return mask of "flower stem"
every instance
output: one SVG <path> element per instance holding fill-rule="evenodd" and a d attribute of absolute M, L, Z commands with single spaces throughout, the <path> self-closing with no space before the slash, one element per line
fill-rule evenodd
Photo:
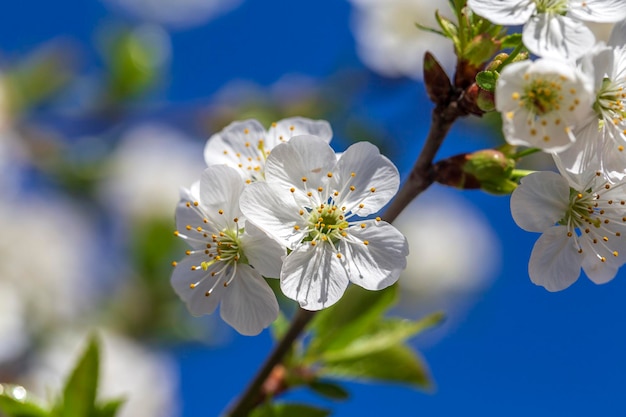
<path fill-rule="evenodd" d="M 410 202 L 433 183 L 434 179 L 432 171 L 433 161 L 443 141 L 454 121 L 465 114 L 458 106 L 456 100 L 447 104 L 437 105 L 433 111 L 431 127 L 423 148 L 409 176 L 382 216 L 385 221 L 391 223 Z M 264 400 L 260 389 L 274 368 L 281 363 L 284 357 L 290 350 L 292 345 L 315 315 L 315 311 L 309 311 L 299 308 L 296 313 L 285 336 L 280 340 L 239 399 L 223 416 L 228 417 L 246 417 L 258 405 Z"/>
<path fill-rule="evenodd" d="M 288 352 L 292 345 L 313 317 L 316 311 L 310 311 L 298 308 L 289 328 L 284 336 L 275 347 L 237 402 L 226 412 L 225 416 L 232 417 L 245 417 L 262 401 L 261 388 L 275 366 L 281 363 L 284 357 Z"/>

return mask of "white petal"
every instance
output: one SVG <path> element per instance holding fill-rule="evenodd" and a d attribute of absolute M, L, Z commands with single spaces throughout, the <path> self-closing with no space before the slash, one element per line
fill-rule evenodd
<path fill-rule="evenodd" d="M 245 189 L 240 199 L 240 207 L 246 218 L 283 245 L 293 249 L 302 240 L 306 226 L 305 219 L 299 213 L 301 206 L 297 205 L 291 193 L 284 189 L 284 185 L 265 182 L 258 182 L 248 185 Z M 299 226 L 299 231 L 294 227 Z"/>
<path fill-rule="evenodd" d="M 535 3 L 531 0 L 502 0 L 498 1 L 490 0 L 468 0 L 468 6 L 477 14 L 489 20 L 494 23 L 501 25 L 520 25 L 526 22 L 535 10 Z"/>
<path fill-rule="evenodd" d="M 603 263 L 599 258 L 591 243 L 588 239 L 581 239 L 581 244 L 584 256 L 582 262 L 582 267 L 589 279 L 597 284 L 603 284 L 612 280 L 615 276 L 622 263 L 621 259 L 609 257 Z"/>
<path fill-rule="evenodd" d="M 598 117 L 592 114 L 585 122 L 580 123 L 580 126 L 573 132 L 577 139 L 571 146 L 555 155 L 555 161 L 561 172 L 567 172 L 575 175 L 579 175 L 589 171 L 595 172 L 601 164 L 598 157 L 601 151 L 602 143 L 598 129 Z"/>
<path fill-rule="evenodd" d="M 352 243 L 345 240 L 341 242 L 339 249 L 345 255 L 350 281 L 369 290 L 380 290 L 396 282 L 400 274 L 406 267 L 406 258 L 408 254 L 408 244 L 406 238 L 393 226 L 385 222 L 378 222 L 371 220 L 364 222 L 366 228 L 356 227 L 350 228 L 349 235 L 359 242 Z M 362 242 L 368 241 L 367 246 Z"/>
<path fill-rule="evenodd" d="M 513 192 L 511 198 L 511 213 L 517 225 L 525 230 L 535 232 L 542 232 L 551 227 L 564 216 L 568 208 L 570 188 L 566 179 L 560 175 L 550 171 L 540 171 L 528 175 L 523 178 L 520 185 Z"/>
<path fill-rule="evenodd" d="M 336 166 L 331 183 L 336 190 L 341 190 L 348 184 L 355 187 L 355 191 L 351 191 L 346 186 L 345 195 L 339 197 L 344 204 L 350 208 L 359 203 L 364 203 L 364 208 L 351 211 L 363 217 L 378 212 L 397 193 L 400 181 L 398 170 L 392 162 L 380 153 L 377 147 L 367 142 L 360 142 L 352 145 L 342 154 Z"/>
<path fill-rule="evenodd" d="M 336 163 L 335 153 L 325 140 L 315 136 L 301 135 L 293 138 L 288 142 L 279 145 L 273 149 L 266 162 L 266 180 L 281 185 L 287 190 L 291 187 L 301 190 L 317 189 L 317 187 L 322 186 L 328 182 L 327 173 L 332 170 Z M 301 179 L 306 178 L 306 183 Z"/>
<path fill-rule="evenodd" d="M 238 165 L 241 161 L 241 157 L 236 155 L 239 154 L 244 157 L 260 154 L 256 146 L 258 140 L 265 138 L 266 132 L 262 125 L 256 120 L 250 119 L 248 120 L 234 122 L 227 126 L 220 132 L 210 137 L 205 146 L 204 153 L 205 161 L 208 166 L 216 164 L 225 164 L 238 169 Z M 253 143 L 255 146 L 245 146 L 248 142 Z M 245 175 L 245 171 L 238 170 L 241 175 Z"/>
<path fill-rule="evenodd" d="M 321 243 L 314 247 L 305 243 L 289 254 L 285 259 L 281 273 L 281 289 L 286 296 L 297 301 L 303 309 L 316 311 L 331 306 L 339 300 L 345 291 L 349 282 L 348 273 L 329 243 Z"/>
<path fill-rule="evenodd" d="M 245 232 L 242 238 L 242 245 L 244 253 L 250 264 L 256 270 L 262 275 L 269 278 L 279 278 L 283 260 L 286 253 L 286 248 L 270 238 L 267 234 L 250 222 L 248 222 L 245 228 Z"/>
<path fill-rule="evenodd" d="M 612 46 L 618 47 L 622 46 L 626 44 L 626 20 L 621 20 L 623 21 L 617 23 L 614 27 L 611 33 L 610 40 L 609 38 L 608 44 Z"/>
<path fill-rule="evenodd" d="M 241 217 L 241 212 L 239 208 L 239 199 L 244 187 L 243 180 L 236 170 L 230 167 L 223 165 L 214 165 L 206 168 L 202 175 L 200 185 L 200 202 L 205 214 L 216 220 L 216 223 L 221 224 L 225 221 L 230 223 L 235 218 Z M 223 214 L 219 214 L 219 210 L 223 210 Z"/>
<path fill-rule="evenodd" d="M 301 117 L 292 117 L 280 121 L 272 125 L 267 134 L 267 146 L 271 149 L 280 143 L 287 141 L 295 136 L 304 135 L 310 135 L 317 136 L 329 143 L 332 137 L 332 130 L 330 125 L 327 121 L 321 120 L 313 120 Z"/>
<path fill-rule="evenodd" d="M 523 29 L 522 40 L 526 47 L 535 54 L 541 57 L 557 58 L 560 57 L 567 60 L 574 60 L 580 57 L 592 48 L 595 43 L 595 37 L 592 31 L 581 22 L 568 17 L 549 13 L 544 13 L 533 17 L 526 24 Z"/>
<path fill-rule="evenodd" d="M 626 18 L 626 2 L 623 0 L 570 0 L 568 15 L 574 18 L 581 20 L 593 22 L 616 22 Z"/>
<path fill-rule="evenodd" d="M 247 265 L 237 265 L 237 275 L 228 287 L 228 291 L 224 295 L 220 309 L 221 318 L 243 335 L 257 335 L 277 318 L 279 307 L 274 293 L 259 273 Z"/>
<path fill-rule="evenodd" d="M 195 316 L 199 316 L 213 313 L 217 307 L 226 289 L 222 284 L 217 284 L 209 297 L 205 295 L 214 285 L 217 278 L 210 276 L 212 272 L 216 270 L 222 266 L 212 265 L 206 272 L 200 268 L 194 271 L 190 270 L 192 266 L 200 267 L 201 262 L 206 260 L 206 256 L 198 254 L 188 256 L 178 263 L 173 272 L 171 279 L 171 283 L 175 291 L 178 295 L 186 304 L 191 314 Z M 195 288 L 191 288 L 190 285 L 200 282 Z"/>
<path fill-rule="evenodd" d="M 581 263 L 583 258 L 577 251 L 574 245 L 573 237 L 569 238 L 567 235 L 567 228 L 563 226 L 555 226 L 544 232 L 535 244 L 532 251 L 529 263 L 529 274 L 532 282 L 536 284 L 544 287 L 549 291 L 559 291 L 568 287 L 576 281 L 580 274 Z"/>

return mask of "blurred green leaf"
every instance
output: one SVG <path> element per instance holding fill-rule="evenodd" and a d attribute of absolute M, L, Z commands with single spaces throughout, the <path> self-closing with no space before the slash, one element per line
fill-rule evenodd
<path fill-rule="evenodd" d="M 321 356 L 321 361 L 326 362 L 339 362 L 361 358 L 390 348 L 394 346 L 399 345 L 407 339 L 441 322 L 444 317 L 442 313 L 435 313 L 424 318 L 418 321 L 412 321 L 401 319 L 387 319 L 381 322 L 367 333 L 353 339 L 349 344 L 344 346 L 339 349 L 329 349 L 323 352 Z"/>
<path fill-rule="evenodd" d="M 432 385 L 427 367 L 419 355 L 407 346 L 397 345 L 367 355 L 337 362 L 324 364 L 319 370 L 321 375 L 350 379 L 393 382 L 407 384 L 421 388 L 430 388 Z"/>
<path fill-rule="evenodd" d="M 94 417 L 114 417 L 117 413 L 119 409 L 124 403 L 126 399 L 116 399 L 114 400 L 107 401 L 101 404 L 97 405 L 94 413 Z"/>
<path fill-rule="evenodd" d="M 345 400 L 349 398 L 349 392 L 340 385 L 334 382 L 323 380 L 317 379 L 308 384 L 309 388 L 318 394 L 327 398 L 335 400 Z"/>
<path fill-rule="evenodd" d="M 99 364 L 99 343 L 96 336 L 92 336 L 89 340 L 87 347 L 67 381 L 63 391 L 62 402 L 55 407 L 60 417 L 83 417 L 94 416 L 97 388 L 98 384 Z"/>
<path fill-rule="evenodd" d="M 501 48 L 504 49 L 508 49 L 515 48 L 522 43 L 522 34 L 520 33 L 516 33 L 505 36 L 502 40 Z"/>
<path fill-rule="evenodd" d="M 300 404 L 288 404 L 284 403 L 278 404 L 269 403 L 255 409 L 248 417 L 325 417 L 330 415 L 330 411 L 312 406 Z"/>
<path fill-rule="evenodd" d="M 285 334 L 290 326 L 290 322 L 280 310 L 279 313 L 275 321 L 271 325 L 270 329 L 272 335 L 275 340 L 281 339 Z"/>
<path fill-rule="evenodd" d="M 0 397 L 0 410 L 7 417 L 48 417 L 49 413 L 35 404 L 26 400 L 21 400 L 14 397 L 10 394 L 12 387 L 4 385 L 6 386 L 0 386 L 4 388 Z"/>
<path fill-rule="evenodd" d="M 353 284 L 348 289 L 340 301 L 334 305 L 317 313 L 311 325 L 311 329 L 315 332 L 315 336 L 311 341 L 305 356 L 314 359 L 321 353 L 327 350 L 337 350 L 348 345 L 355 339 L 362 335 L 367 329 L 375 325 L 391 305 L 397 300 L 397 284 L 380 291 L 369 291 Z"/>

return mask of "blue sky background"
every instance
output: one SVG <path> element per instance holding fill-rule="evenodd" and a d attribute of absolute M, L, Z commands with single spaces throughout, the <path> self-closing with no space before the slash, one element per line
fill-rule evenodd
<path fill-rule="evenodd" d="M 625 278 L 623 271 L 607 285 L 595 286 L 583 276 L 576 284 L 561 293 L 550 293 L 532 284 L 527 275 L 527 259 L 538 235 L 519 230 L 510 216 L 508 197 L 497 197 L 466 191 L 463 196 L 486 214 L 502 243 L 502 269 L 492 286 L 479 296 L 465 317 L 445 336 L 421 349 L 438 388 L 431 394 L 396 386 L 348 384 L 354 398 L 344 403 L 318 402 L 333 408 L 336 416 L 373 415 L 445 416 L 450 415 L 511 416 L 622 416 L 626 409 L 626 312 L 624 308 Z M 267 86 L 289 73 L 303 74 L 322 80 L 342 69 L 364 69 L 357 56 L 350 28 L 350 5 L 343 1 L 247 0 L 237 9 L 198 27 L 171 31 L 172 59 L 167 79 L 154 99 L 167 109 L 206 101 L 232 79 L 248 79 Z M 67 0 L 56 2 L 26 0 L 3 3 L 0 15 L 0 57 L 7 61 L 23 55 L 51 39 L 61 37 L 72 39 L 84 50 L 81 65 L 96 72 L 102 65 L 93 47 L 95 29 L 107 20 L 118 19 L 107 5 L 95 0 Z M 233 335 L 232 342 L 223 347 L 185 346 L 173 350 L 180 363 L 184 417 L 215 416 L 245 385 L 272 346 L 267 331 L 255 339 Z M 371 74 L 365 90 L 349 105 L 351 114 L 369 118 L 374 126 L 381 126 L 393 139 L 394 159 L 403 175 L 408 172 L 428 127 L 430 105 L 425 99 L 423 87 L 415 81 L 403 80 L 388 81 Z M 442 150 L 440 157 L 478 148 L 491 144 L 486 132 L 457 125 Z"/>

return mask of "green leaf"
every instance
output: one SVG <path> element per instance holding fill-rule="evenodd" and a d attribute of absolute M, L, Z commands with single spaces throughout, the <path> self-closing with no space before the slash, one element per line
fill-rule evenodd
<path fill-rule="evenodd" d="M 498 73 L 494 71 L 480 71 L 476 76 L 476 82 L 479 87 L 487 91 L 491 92 L 495 92 L 496 83 L 498 79 Z"/>
<path fill-rule="evenodd" d="M 330 349 L 339 349 L 347 345 L 354 339 L 362 335 L 367 329 L 376 325 L 387 309 L 396 302 L 397 294 L 397 284 L 380 291 L 369 291 L 353 284 L 348 289 L 340 301 L 334 305 L 317 313 L 311 324 L 311 329 L 315 332 L 315 336 L 311 341 L 304 356 L 314 360 L 323 352 Z"/>
<path fill-rule="evenodd" d="M 390 348 L 401 344 L 407 339 L 441 322 L 444 317 L 442 313 L 435 313 L 424 318 L 418 321 L 413 321 L 401 319 L 387 319 L 381 322 L 368 333 L 362 335 L 356 338 L 349 344 L 340 349 L 332 350 L 326 350 L 321 357 L 322 362 L 337 362 L 361 358 Z"/>
<path fill-rule="evenodd" d="M 336 383 L 324 380 L 317 379 L 308 384 L 308 385 L 313 391 L 322 396 L 335 400 L 345 400 L 349 398 L 349 392 L 344 388 L 340 385 Z"/>
<path fill-rule="evenodd" d="M 318 372 L 323 375 L 348 379 L 366 381 L 380 381 L 402 383 L 421 388 L 431 388 L 432 385 L 427 367 L 421 357 L 407 346 L 397 345 L 384 350 L 372 353 L 366 356 L 324 364 Z"/>
<path fill-rule="evenodd" d="M 283 403 L 277 404 L 269 403 L 255 409 L 248 417 L 295 417 L 293 416 L 302 417 L 325 417 L 330 415 L 330 411 L 323 409 L 302 404 L 291 404 Z"/>
<path fill-rule="evenodd" d="M 504 49 L 510 49 L 515 48 L 522 43 L 522 34 L 520 33 L 515 33 L 506 36 L 502 39 L 501 48 Z"/>
<path fill-rule="evenodd" d="M 99 344 L 96 337 L 92 336 L 89 340 L 87 347 L 65 385 L 58 415 L 61 417 L 86 417 L 94 415 L 98 381 L 99 365 Z"/>
<path fill-rule="evenodd" d="M 22 387 L 6 385 L 0 385 L 0 410 L 5 415 L 8 417 L 49 417 L 50 414 L 36 404 L 28 401 L 16 398 L 11 393 L 16 389 L 23 389 Z"/>
<path fill-rule="evenodd" d="M 114 417 L 117 413 L 126 400 L 124 399 L 117 399 L 113 400 L 110 400 L 96 406 L 96 411 L 95 409 L 94 417 Z"/>
<path fill-rule="evenodd" d="M 289 321 L 280 310 L 279 313 L 275 321 L 271 325 L 270 329 L 272 335 L 275 340 L 280 340 L 287 332 L 290 325 Z"/>

